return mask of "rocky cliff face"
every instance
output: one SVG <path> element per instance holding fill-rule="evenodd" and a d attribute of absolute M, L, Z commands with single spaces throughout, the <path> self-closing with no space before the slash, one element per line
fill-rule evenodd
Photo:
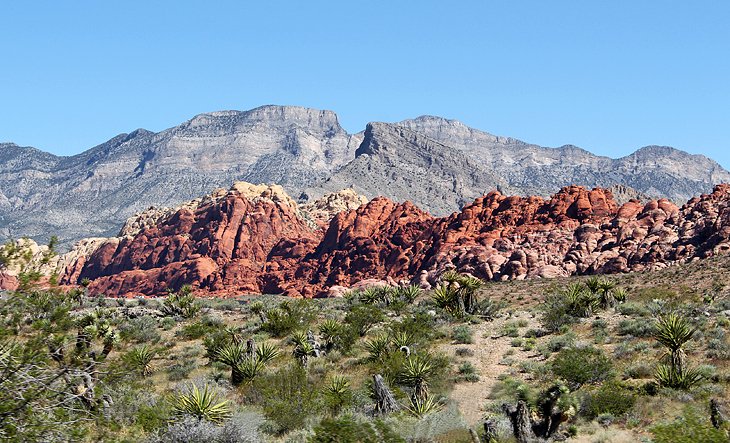
<path fill-rule="evenodd" d="M 156 133 L 141 129 L 120 135 L 81 154 L 70 157 L 58 157 L 32 148 L 0 143 L 0 239 L 29 236 L 43 243 L 55 233 L 67 247 L 80 238 L 115 235 L 128 217 L 151 207 L 174 207 L 238 180 L 259 183 L 278 183 L 298 201 L 311 200 L 349 187 L 371 199 L 381 195 L 396 201 L 410 201 L 436 216 L 448 215 L 495 188 L 509 195 L 539 195 L 545 197 L 556 189 L 573 184 L 591 187 L 621 184 L 651 198 L 665 197 L 677 202 L 710 190 L 715 183 L 730 181 L 730 174 L 710 159 L 664 147 L 647 147 L 621 159 L 602 158 L 576 147 L 545 148 L 475 130 L 455 121 L 436 117 L 423 117 L 394 124 L 371 123 L 365 132 L 351 135 L 342 129 L 334 112 L 282 106 L 264 106 L 247 112 L 227 111 L 202 114 L 176 127 Z M 146 225 L 141 219 L 128 228 L 132 234 Z"/>
<path fill-rule="evenodd" d="M 293 190 L 302 189 L 354 157 L 357 142 L 341 128 L 334 113 L 295 107 L 267 106 L 245 112 L 229 111 L 202 114 L 179 126 L 157 133 L 141 130 L 119 136 L 74 157 L 58 157 L 30 148 L 23 148 L 7 144 L 0 146 L 0 234 L 6 237 L 30 236 L 46 242 L 45 235 L 56 234 L 67 244 L 82 237 L 115 235 L 127 217 L 151 206 L 174 206 L 237 180 L 277 183 Z"/>
<path fill-rule="evenodd" d="M 107 243 L 91 255 L 76 278 L 92 278 L 91 292 L 110 295 L 159 294 L 187 283 L 216 296 L 252 292 L 275 293 L 309 297 L 326 295 L 333 286 L 351 286 L 362 280 L 414 281 L 425 286 L 434 282 L 444 270 L 453 268 L 490 280 L 502 280 L 639 271 L 730 252 L 730 185 L 718 185 L 712 193 L 693 198 L 680 208 L 664 198 L 643 203 L 633 200 L 619 206 L 609 190 L 569 186 L 550 198 L 509 196 L 493 191 L 448 217 L 436 218 L 411 203 L 398 203 L 379 197 L 356 209 L 337 214 L 324 229 L 313 229 L 284 198 L 255 197 L 234 188 L 221 198 L 192 209 L 180 209 L 172 217 L 117 243 Z"/>

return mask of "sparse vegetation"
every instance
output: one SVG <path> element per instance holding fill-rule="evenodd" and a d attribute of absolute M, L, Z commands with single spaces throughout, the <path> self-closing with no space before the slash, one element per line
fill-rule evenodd
<path fill-rule="evenodd" d="M 710 303 L 683 290 L 656 288 L 629 275 L 614 280 L 577 278 L 560 281 L 534 281 L 482 284 L 465 275 L 446 272 L 436 289 L 425 291 L 410 286 L 367 289 L 337 300 L 293 300 L 275 296 L 230 299 L 224 302 L 200 300 L 186 287 L 162 299 L 124 300 L 86 296 L 84 291 L 40 290 L 29 279 L 29 287 L 0 296 L 0 436 L 7 441 L 258 441 L 471 441 L 469 429 L 484 433 L 483 416 L 486 410 L 494 441 L 514 441 L 513 420 L 526 419 L 533 438 L 567 438 L 589 434 L 596 441 L 610 441 L 610 436 L 623 435 L 629 441 L 640 441 L 637 430 L 652 434 L 653 441 L 710 441 L 726 432 L 726 423 L 715 427 L 706 406 L 710 396 L 718 398 L 720 411 L 726 409 L 730 376 L 728 372 L 727 301 L 724 289 L 715 289 Z M 377 414 L 376 374 L 388 396 L 389 413 Z M 677 418 L 686 403 L 690 408 Z"/>

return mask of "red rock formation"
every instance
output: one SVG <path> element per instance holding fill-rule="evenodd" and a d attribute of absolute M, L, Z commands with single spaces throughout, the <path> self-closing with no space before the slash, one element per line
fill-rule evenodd
<path fill-rule="evenodd" d="M 117 244 L 106 244 L 92 255 L 77 278 L 92 278 L 91 291 L 110 295 L 157 294 L 187 283 L 212 294 L 224 295 L 245 292 L 280 293 L 308 297 L 337 293 L 366 279 L 395 281 L 410 280 L 427 287 L 446 269 L 455 268 L 489 280 L 547 278 L 577 274 L 626 272 L 657 268 L 679 262 L 730 251 L 730 185 L 718 185 L 712 193 L 692 199 L 681 208 L 665 200 L 651 201 L 644 205 L 634 200 L 618 207 L 609 191 L 569 186 L 548 200 L 537 197 L 509 197 L 493 192 L 478 199 L 458 213 L 437 219 L 408 202 L 398 204 L 380 197 L 355 210 L 339 213 L 325 230 L 313 231 L 289 203 L 232 192 L 195 210 L 181 209 L 173 216 Z"/>

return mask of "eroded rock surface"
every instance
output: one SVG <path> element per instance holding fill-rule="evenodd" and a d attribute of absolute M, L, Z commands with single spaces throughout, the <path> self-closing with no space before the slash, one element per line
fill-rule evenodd
<path fill-rule="evenodd" d="M 717 185 L 712 193 L 690 199 L 682 208 L 663 198 L 643 203 L 632 199 L 619 207 L 609 190 L 568 186 L 550 198 L 505 196 L 495 191 L 475 200 L 461 211 L 438 219 L 409 202 L 397 203 L 381 197 L 335 216 L 324 229 L 315 229 L 289 199 L 276 193 L 266 196 L 258 191 L 252 194 L 234 187 L 221 197 L 208 200 L 193 210 L 186 208 L 130 238 L 103 244 L 86 262 L 74 279 L 91 278 L 91 291 L 111 295 L 158 294 L 186 283 L 217 296 L 246 292 L 277 293 L 308 297 L 342 294 L 343 289 L 370 279 L 395 283 L 407 280 L 426 288 L 445 270 L 454 268 L 488 280 L 503 280 L 636 271 L 660 268 L 680 262 L 725 253 L 730 249 L 730 185 Z"/>

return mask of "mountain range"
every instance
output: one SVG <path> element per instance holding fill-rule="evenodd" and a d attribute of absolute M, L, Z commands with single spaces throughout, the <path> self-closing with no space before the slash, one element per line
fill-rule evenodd
<path fill-rule="evenodd" d="M 224 111 L 201 114 L 180 125 L 157 133 L 141 129 L 117 136 L 78 155 L 64 157 L 10 143 L 0 144 L 0 239 L 27 236 L 44 242 L 55 233 L 65 247 L 83 237 L 115 235 L 126 218 L 151 206 L 172 207 L 239 180 L 255 183 L 278 183 L 301 204 L 348 187 L 369 198 L 384 196 L 396 201 L 409 200 L 435 216 L 444 216 L 458 210 L 478 197 L 496 189 L 504 194 L 547 196 L 556 189 L 573 184 L 589 187 L 620 185 L 614 194 L 650 198 L 665 197 L 678 203 L 711 190 L 714 184 L 730 181 L 730 173 L 709 158 L 668 147 L 648 146 L 618 160 L 600 156 L 570 145 L 552 149 L 473 129 L 455 120 L 426 116 L 395 123 L 370 122 L 364 131 L 352 135 L 342 128 L 335 112 L 288 106 L 264 106 L 248 111 Z"/>

